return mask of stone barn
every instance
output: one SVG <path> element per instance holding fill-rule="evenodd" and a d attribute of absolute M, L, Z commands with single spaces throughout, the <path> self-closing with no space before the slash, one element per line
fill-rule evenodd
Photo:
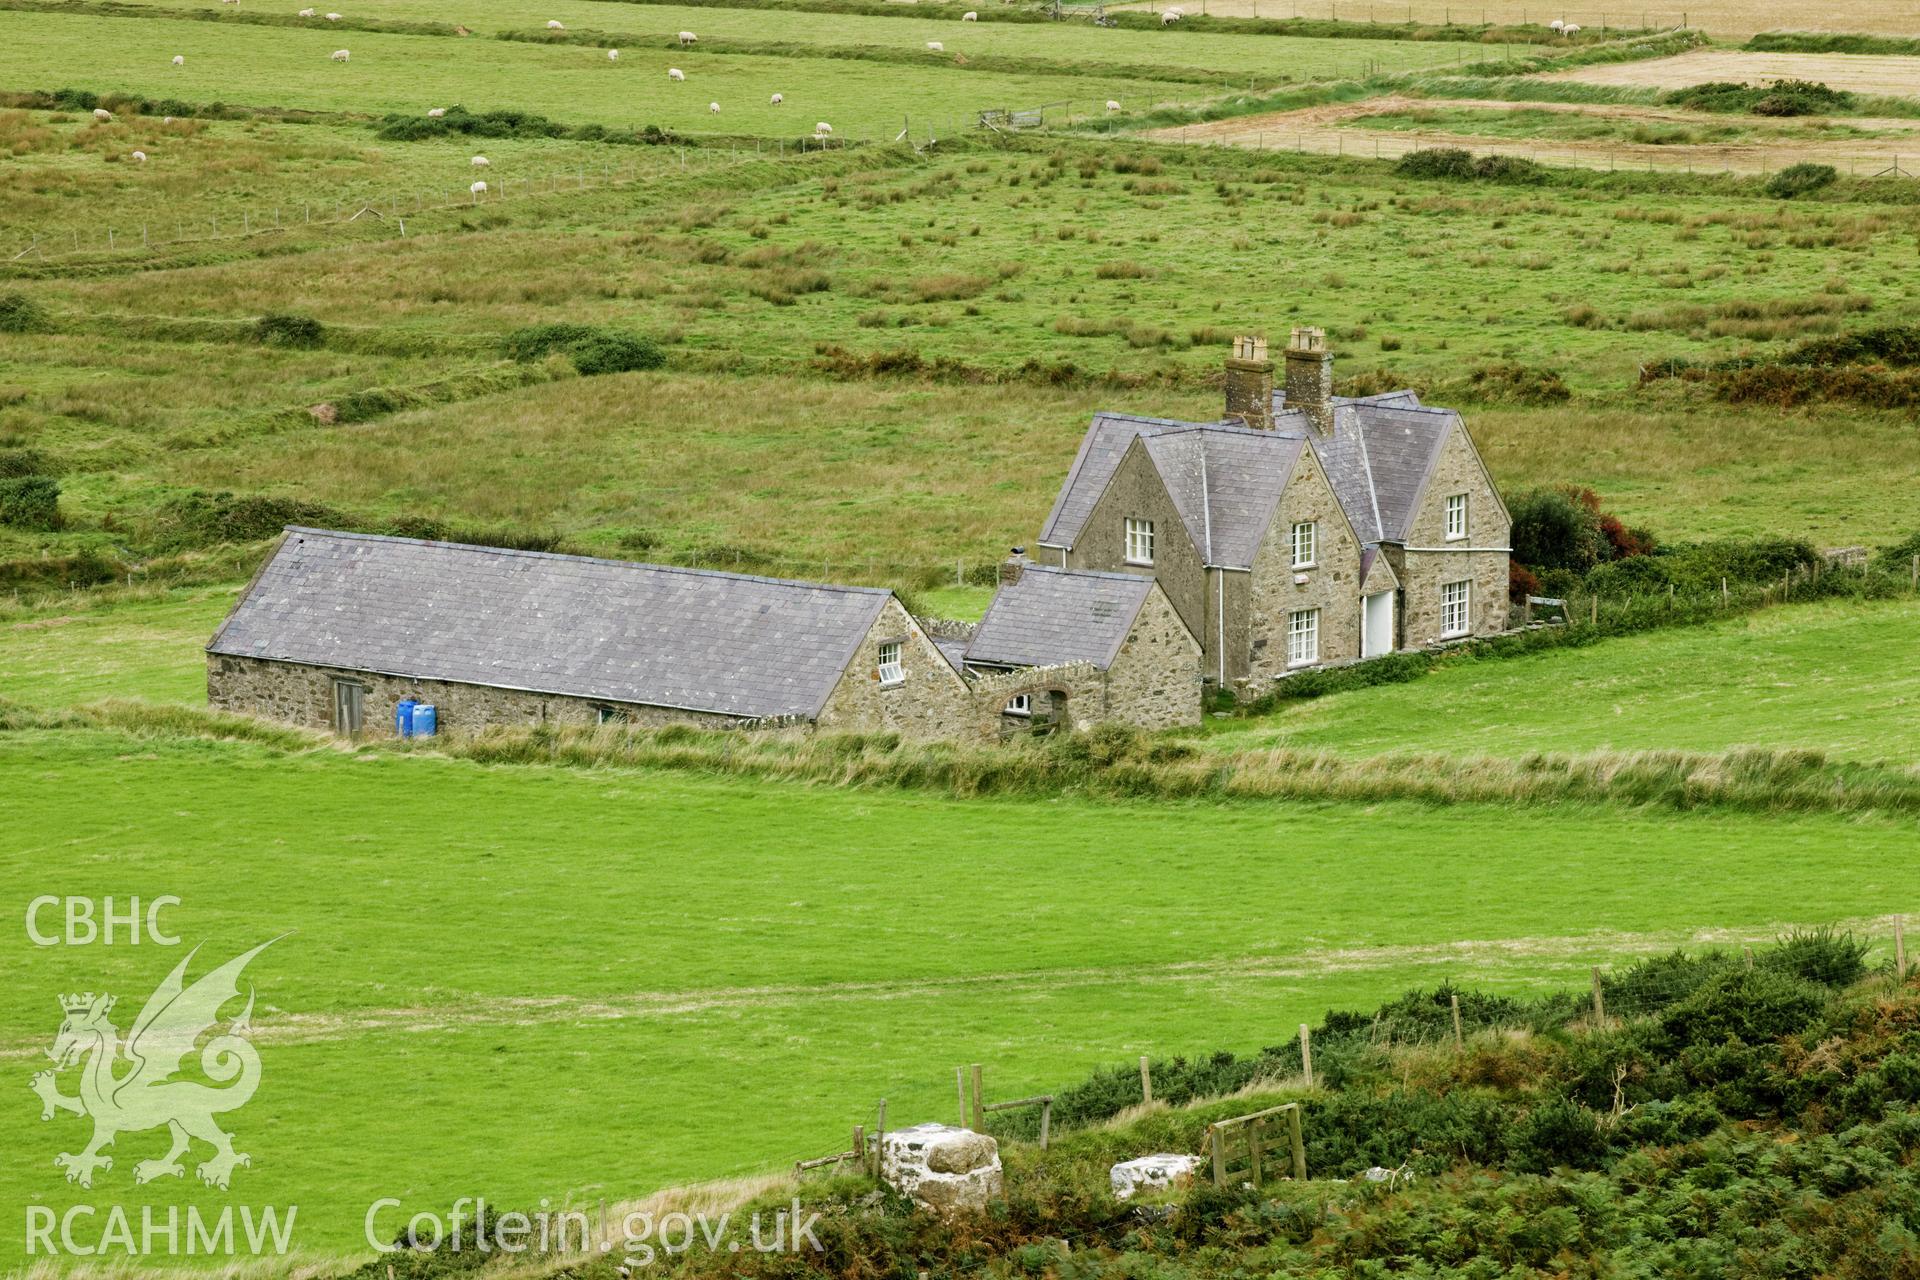
<path fill-rule="evenodd" d="M 799 724 L 927 737 L 951 736 L 974 720 L 972 695 L 960 673 L 889 591 L 562 555 L 292 527 L 207 646 L 209 702 L 216 707 L 354 735 L 393 735 L 396 705 L 406 698 L 435 705 L 441 730 L 462 733 L 492 725 L 631 723 L 742 726 Z"/>

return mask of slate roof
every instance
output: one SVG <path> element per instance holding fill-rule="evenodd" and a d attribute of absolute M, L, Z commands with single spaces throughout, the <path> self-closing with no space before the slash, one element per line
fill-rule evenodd
<path fill-rule="evenodd" d="M 1309 439 L 1362 543 L 1404 540 L 1416 500 L 1457 412 L 1423 406 L 1411 389 L 1363 397 L 1333 397 L 1336 431 L 1330 439 L 1311 434 L 1304 412 L 1286 409 L 1284 389 L 1274 392 L 1274 427 L 1270 430 L 1249 429 L 1237 421 L 1202 423 L 1107 413 L 1095 416 L 1038 539 L 1042 545 L 1071 548 L 1133 439 L 1142 437 L 1193 542 L 1209 565 L 1249 568 L 1300 449 Z"/>
<path fill-rule="evenodd" d="M 783 715 L 816 716 L 891 595 L 883 589 L 826 585 L 609 560 L 294 527 L 209 644 L 207 652 L 748 717 Z"/>
<path fill-rule="evenodd" d="M 1105 670 L 1112 663 L 1155 583 L 1152 577 L 1128 574 L 1064 569 L 1028 564 L 1016 583 L 1001 585 L 966 650 L 966 661 L 994 666 L 1027 667 L 1086 660 Z"/>

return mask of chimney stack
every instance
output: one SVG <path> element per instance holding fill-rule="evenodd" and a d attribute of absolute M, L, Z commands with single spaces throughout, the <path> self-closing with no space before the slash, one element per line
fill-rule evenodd
<path fill-rule="evenodd" d="M 1285 402 L 1287 408 L 1300 410 L 1305 414 L 1316 433 L 1324 437 L 1332 434 L 1333 417 L 1330 399 L 1332 392 L 1332 355 L 1327 347 L 1324 330 L 1317 327 L 1300 326 L 1293 329 L 1285 357 Z"/>
<path fill-rule="evenodd" d="M 998 581 L 1001 586 L 1010 586 L 1019 582 L 1023 573 L 1025 562 L 1025 547 L 1013 547 L 1009 557 L 999 565 Z"/>
<path fill-rule="evenodd" d="M 1274 366 L 1268 355 L 1266 338 L 1257 336 L 1241 336 L 1234 339 L 1230 355 L 1226 362 L 1225 413 L 1228 418 L 1238 417 L 1250 427 L 1264 430 L 1272 428 L 1272 406 L 1274 379 Z"/>

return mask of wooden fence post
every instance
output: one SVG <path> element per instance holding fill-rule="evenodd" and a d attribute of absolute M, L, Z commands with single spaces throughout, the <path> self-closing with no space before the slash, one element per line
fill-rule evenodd
<path fill-rule="evenodd" d="M 985 1132 L 982 1075 L 982 1064 L 974 1063 L 971 1067 L 972 1091 L 972 1129 L 976 1132 Z"/>
<path fill-rule="evenodd" d="M 1307 1180 L 1307 1170 L 1302 1125 L 1302 1114 L 1300 1106 L 1296 1104 L 1288 1113 L 1288 1124 L 1293 1178 L 1303 1182 Z"/>
<path fill-rule="evenodd" d="M 1144 1104 L 1151 1104 L 1153 1100 L 1150 1061 L 1148 1055 L 1142 1054 L 1139 1059 L 1139 1066 Z"/>
<path fill-rule="evenodd" d="M 856 1168 L 864 1169 L 866 1163 L 865 1142 L 865 1130 L 863 1125 L 855 1124 L 852 1132 L 853 1156 Z"/>
<path fill-rule="evenodd" d="M 1906 974 L 1906 967 L 1904 941 L 1904 917 L 1896 917 L 1894 924 L 1896 971 L 1900 980 L 1904 981 Z"/>
<path fill-rule="evenodd" d="M 1257 1189 L 1262 1183 L 1261 1138 L 1261 1121 L 1253 1121 L 1247 1125 L 1250 1171 L 1250 1182 Z"/>
<path fill-rule="evenodd" d="M 1300 1024 L 1299 1035 L 1304 1076 L 1306 1087 L 1313 1088 L 1313 1075 L 1310 1040 L 1310 1032 L 1307 1024 Z"/>
<path fill-rule="evenodd" d="M 874 1152 L 872 1163 L 872 1174 L 877 1179 L 881 1173 L 882 1154 L 886 1129 L 886 1118 L 887 1104 L 885 1099 L 881 1098 L 878 1103 Z"/>
<path fill-rule="evenodd" d="M 1743 946 L 1743 950 L 1745 963 L 1745 967 L 1750 970 L 1754 967 L 1754 956 L 1751 946 Z"/>
<path fill-rule="evenodd" d="M 1041 1105 L 1040 1146 L 1043 1151 L 1049 1148 L 1052 1099 L 1050 1095 Z"/>
<path fill-rule="evenodd" d="M 1591 970 L 1592 980 L 1592 998 L 1594 1018 L 1596 1025 L 1604 1025 L 1606 1017 L 1600 969 L 1596 966 Z"/>
<path fill-rule="evenodd" d="M 1215 1128 L 1210 1131 L 1211 1152 L 1214 1183 L 1216 1187 L 1225 1187 L 1225 1165 L 1224 1136 L 1221 1130 Z"/>
<path fill-rule="evenodd" d="M 1462 1021 L 1458 996 L 1455 992 L 1451 997 L 1451 1009 L 1453 1028 L 1457 1051 L 1463 1049 L 1463 1038 Z"/>

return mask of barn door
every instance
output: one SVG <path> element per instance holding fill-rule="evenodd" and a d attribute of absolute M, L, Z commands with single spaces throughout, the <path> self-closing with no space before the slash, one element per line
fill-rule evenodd
<path fill-rule="evenodd" d="M 361 730 L 364 720 L 365 687 L 356 682 L 336 679 L 333 683 L 333 722 L 337 731 L 350 736 L 357 735 Z"/>

